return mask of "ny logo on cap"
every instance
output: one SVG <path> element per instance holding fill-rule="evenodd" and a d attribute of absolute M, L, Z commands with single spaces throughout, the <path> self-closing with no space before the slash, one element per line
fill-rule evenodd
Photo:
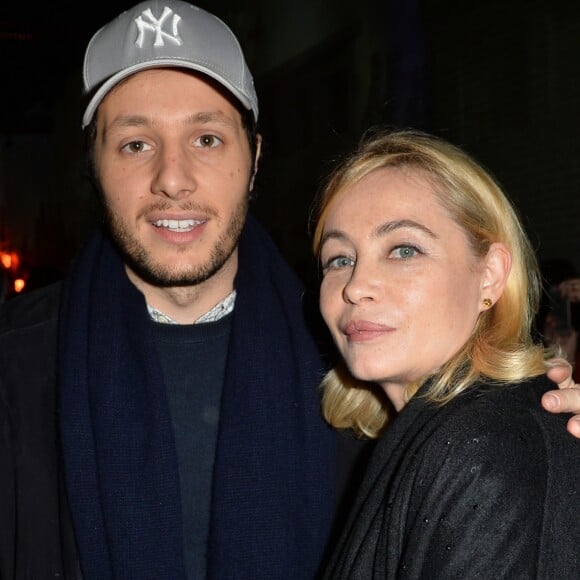
<path fill-rule="evenodd" d="M 154 32 L 155 36 L 154 46 L 165 46 L 165 39 L 172 42 L 178 46 L 181 46 L 182 42 L 177 29 L 178 25 L 182 18 L 173 12 L 170 8 L 166 6 L 160 18 L 156 19 L 150 9 L 143 11 L 141 15 L 135 19 L 139 32 L 135 44 L 142 48 L 145 38 L 147 30 Z M 171 26 L 171 32 L 167 32 L 163 30 L 163 26 L 173 13 L 173 17 L 171 23 L 166 23 Z"/>

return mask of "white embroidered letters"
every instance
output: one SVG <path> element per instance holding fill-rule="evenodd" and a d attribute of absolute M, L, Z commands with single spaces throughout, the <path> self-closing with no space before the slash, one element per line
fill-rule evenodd
<path fill-rule="evenodd" d="M 178 33 L 178 25 L 181 19 L 179 15 L 175 14 L 171 9 L 166 6 L 160 18 L 156 19 L 150 9 L 145 10 L 135 21 L 139 31 L 135 44 L 141 49 L 145 41 L 145 37 L 148 31 L 155 32 L 154 42 L 154 46 L 164 46 L 166 40 L 174 43 L 179 46 L 183 43 Z M 163 30 L 164 24 L 172 27 L 169 32 Z M 167 22 L 171 15 L 173 15 L 171 23 Z"/>

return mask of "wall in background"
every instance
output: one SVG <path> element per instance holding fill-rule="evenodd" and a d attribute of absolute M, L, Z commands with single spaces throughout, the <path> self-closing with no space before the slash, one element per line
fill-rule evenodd
<path fill-rule="evenodd" d="M 580 164 L 575 145 L 579 131 L 580 5 L 570 2 L 527 1 L 468 3 L 455 0 L 360 1 L 355 5 L 326 0 L 288 2 L 249 0 L 242 4 L 223 0 L 198 3 L 224 18 L 240 38 L 255 76 L 260 101 L 264 151 L 254 207 L 299 273 L 307 275 L 311 267 L 306 223 L 311 201 L 322 177 L 341 154 L 352 146 L 365 128 L 377 122 L 429 130 L 463 146 L 490 169 L 514 199 L 541 259 L 566 258 L 580 270 Z M 80 69 L 84 47 L 94 29 L 131 2 L 102 2 L 86 18 L 72 1 L 47 5 L 32 15 L 13 5 L 0 8 L 0 55 L 3 65 L 3 87 L 0 110 L 0 244 L 7 240 L 25 254 L 31 263 L 53 266 L 63 273 L 98 219 L 92 190 L 86 178 L 82 159 Z"/>

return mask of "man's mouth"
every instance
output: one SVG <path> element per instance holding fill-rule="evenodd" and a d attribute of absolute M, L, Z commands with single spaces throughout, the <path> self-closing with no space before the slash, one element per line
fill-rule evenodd
<path fill-rule="evenodd" d="M 182 220 L 162 219 L 152 222 L 155 227 L 168 229 L 173 232 L 188 232 L 192 230 L 196 227 L 206 222 L 203 220 L 186 219 Z"/>

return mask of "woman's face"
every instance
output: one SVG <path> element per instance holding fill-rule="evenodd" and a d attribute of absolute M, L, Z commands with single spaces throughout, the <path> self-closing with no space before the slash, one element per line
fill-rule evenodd
<path fill-rule="evenodd" d="M 320 298 L 321 311 L 336 344 L 353 375 L 359 379 L 380 383 L 397 408 L 403 407 L 402 395 L 406 385 L 437 369 L 457 352 L 470 337 L 482 308 L 484 277 L 484 261 L 474 256 L 464 231 L 454 222 L 439 203 L 430 183 L 419 170 L 410 168 L 383 168 L 373 172 L 341 193 L 330 208 L 323 232 L 320 257 L 323 273 Z"/>

